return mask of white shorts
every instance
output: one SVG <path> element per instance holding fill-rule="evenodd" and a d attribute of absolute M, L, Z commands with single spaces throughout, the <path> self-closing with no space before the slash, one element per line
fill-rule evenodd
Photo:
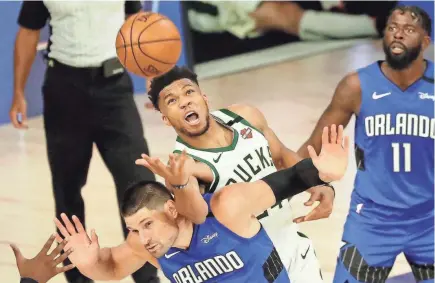
<path fill-rule="evenodd" d="M 293 222 L 290 211 L 285 207 L 283 207 L 271 215 L 260 220 L 264 228 L 271 239 L 281 259 L 283 264 L 287 270 L 289 277 L 291 283 L 323 283 L 320 266 L 317 258 L 315 254 L 313 243 L 310 239 L 298 231 L 298 225 Z"/>

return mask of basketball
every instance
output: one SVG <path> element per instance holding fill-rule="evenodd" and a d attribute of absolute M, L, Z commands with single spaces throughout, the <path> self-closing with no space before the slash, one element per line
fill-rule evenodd
<path fill-rule="evenodd" d="M 124 67 L 130 72 L 142 77 L 151 78 L 161 75 L 165 73 L 175 66 L 180 56 L 182 47 L 182 43 L 178 29 L 174 23 L 169 19 L 161 14 L 150 12 L 140 12 L 129 17 L 120 28 L 116 38 L 116 49 L 118 58 Z"/>

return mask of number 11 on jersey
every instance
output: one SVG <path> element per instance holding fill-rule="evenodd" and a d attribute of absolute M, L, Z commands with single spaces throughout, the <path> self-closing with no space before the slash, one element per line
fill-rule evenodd
<path fill-rule="evenodd" d="M 401 160 L 403 159 L 404 168 L 403 169 L 404 172 L 410 172 L 411 170 L 411 144 L 409 143 L 403 143 L 401 147 L 400 145 L 402 144 L 398 143 L 392 143 L 393 153 L 393 171 L 396 172 L 400 172 L 401 170 Z M 403 150 L 401 150 L 402 148 L 403 146 Z"/>

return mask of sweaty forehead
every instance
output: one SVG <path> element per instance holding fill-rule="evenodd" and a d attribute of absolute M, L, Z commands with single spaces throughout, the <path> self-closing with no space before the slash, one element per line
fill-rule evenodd
<path fill-rule="evenodd" d="M 182 78 L 184 79 L 180 79 L 173 82 L 169 85 L 162 89 L 162 90 L 159 94 L 159 95 L 162 99 L 166 94 L 175 92 L 180 89 L 187 85 L 194 85 L 194 82 L 186 78 Z"/>

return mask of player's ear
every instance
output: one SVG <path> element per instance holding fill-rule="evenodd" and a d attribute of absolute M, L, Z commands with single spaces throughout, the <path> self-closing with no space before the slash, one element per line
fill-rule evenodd
<path fill-rule="evenodd" d="M 422 47 L 423 50 L 426 50 L 427 46 L 428 48 L 431 42 L 431 40 L 430 36 L 424 36 L 422 43 L 423 46 Z"/>
<path fill-rule="evenodd" d="M 209 101 L 207 95 L 204 93 L 202 93 L 203 98 L 207 105 L 210 106 L 209 103 Z"/>
<path fill-rule="evenodd" d="M 162 119 L 164 123 L 168 126 L 172 127 L 172 125 L 167 117 L 168 116 L 166 116 L 162 114 Z"/>
<path fill-rule="evenodd" d="M 175 206 L 175 202 L 173 200 L 169 200 L 165 203 L 164 208 L 165 211 L 171 218 L 176 219 L 178 215 L 178 213 Z"/>

